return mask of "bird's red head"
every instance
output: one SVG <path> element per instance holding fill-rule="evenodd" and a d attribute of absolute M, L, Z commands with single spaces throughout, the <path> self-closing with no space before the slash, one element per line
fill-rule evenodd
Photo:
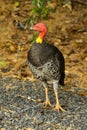
<path fill-rule="evenodd" d="M 38 23 L 32 27 L 30 28 L 32 29 L 40 32 L 39 36 L 37 37 L 39 38 L 43 40 L 43 39 L 47 32 L 47 28 L 45 24 L 43 23 Z"/>

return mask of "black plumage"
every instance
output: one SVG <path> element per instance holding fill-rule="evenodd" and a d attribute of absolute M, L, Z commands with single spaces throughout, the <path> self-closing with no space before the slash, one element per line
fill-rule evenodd
<path fill-rule="evenodd" d="M 52 80 L 54 76 L 54 80 L 59 80 L 59 83 L 62 85 L 64 85 L 65 69 L 65 63 L 64 58 L 62 54 L 59 49 L 56 48 L 56 47 L 43 42 L 44 43 L 40 44 L 34 43 L 30 49 L 28 53 L 28 64 L 31 66 L 29 66 L 32 72 L 35 76 L 37 78 L 41 80 L 47 81 L 50 78 L 48 77 L 47 79 L 47 76 L 49 76 L 49 70 L 47 73 L 47 71 L 43 73 L 43 78 L 42 75 L 42 70 L 44 66 L 44 64 L 46 64 L 52 60 L 53 62 L 51 66 L 51 68 L 49 64 L 47 68 L 48 68 L 48 71 L 50 67 L 50 73 L 52 70 L 52 68 L 56 67 L 56 71 L 55 69 L 51 75 L 50 79 L 50 81 L 52 76 Z M 39 71 L 39 74 L 38 72 L 38 71 L 37 72 L 33 72 L 34 70 L 34 68 L 38 70 L 41 71 L 41 76 Z M 38 77 L 38 74 L 40 75 Z M 55 76 L 56 74 L 56 78 Z"/>

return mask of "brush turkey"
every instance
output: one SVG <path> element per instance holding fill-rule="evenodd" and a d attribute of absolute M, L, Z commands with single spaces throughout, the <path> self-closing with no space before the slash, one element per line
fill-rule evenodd
<path fill-rule="evenodd" d="M 41 81 L 45 89 L 46 97 L 45 106 L 52 106 L 48 95 L 48 83 L 49 81 L 52 85 L 54 90 L 56 100 L 56 104 L 55 109 L 63 111 L 65 111 L 61 106 L 58 99 L 58 88 L 59 84 L 64 85 L 65 69 L 65 63 L 63 55 L 60 50 L 56 47 L 45 42 L 44 40 L 44 36 L 45 36 L 47 32 L 47 28 L 45 24 L 43 23 L 37 23 L 37 24 L 31 27 L 31 28 L 29 29 L 34 30 L 39 32 L 39 35 L 36 40 L 35 43 L 33 43 L 28 53 L 28 64 L 31 71 L 35 77 Z"/>

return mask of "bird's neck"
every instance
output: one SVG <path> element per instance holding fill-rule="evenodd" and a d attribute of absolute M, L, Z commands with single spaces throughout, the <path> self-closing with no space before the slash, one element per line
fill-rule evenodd
<path fill-rule="evenodd" d="M 36 38 L 36 43 L 42 44 L 43 40 L 43 39 L 38 36 L 37 40 Z"/>
<path fill-rule="evenodd" d="M 36 40 L 36 43 L 38 43 L 42 44 L 44 37 L 46 33 L 46 31 L 45 33 L 44 31 L 40 33 Z"/>

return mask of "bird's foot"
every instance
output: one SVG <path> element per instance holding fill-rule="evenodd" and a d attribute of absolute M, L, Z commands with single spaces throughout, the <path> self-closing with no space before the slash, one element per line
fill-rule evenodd
<path fill-rule="evenodd" d="M 32 76 L 28 79 L 32 82 L 35 82 L 37 80 Z"/>
<path fill-rule="evenodd" d="M 46 100 L 44 104 L 45 104 L 45 107 L 50 106 L 51 107 L 52 106 L 49 99 L 47 100 Z"/>
<path fill-rule="evenodd" d="M 65 112 L 67 110 L 65 110 L 58 104 L 57 103 L 54 109 L 54 110 L 58 110 L 59 113 L 59 109 L 60 110 Z"/>

